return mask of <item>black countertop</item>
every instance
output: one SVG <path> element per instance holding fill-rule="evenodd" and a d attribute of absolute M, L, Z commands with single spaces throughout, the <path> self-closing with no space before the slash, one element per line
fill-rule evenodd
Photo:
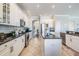
<path fill-rule="evenodd" d="M 52 35 L 45 36 L 44 39 L 61 39 L 61 37 L 57 37 L 56 35 L 50 34 Z"/>
<path fill-rule="evenodd" d="M 66 34 L 75 36 L 79 36 L 79 34 L 72 34 L 66 33 Z"/>
<path fill-rule="evenodd" d="M 67 34 L 75 36 L 79 36 L 79 32 L 71 31 L 67 31 L 66 34 Z"/>
<path fill-rule="evenodd" d="M 4 44 L 10 41 L 20 37 L 26 33 L 22 33 L 24 34 L 21 34 L 15 37 L 10 37 L 6 38 L 3 42 L 0 42 L 0 45 Z"/>

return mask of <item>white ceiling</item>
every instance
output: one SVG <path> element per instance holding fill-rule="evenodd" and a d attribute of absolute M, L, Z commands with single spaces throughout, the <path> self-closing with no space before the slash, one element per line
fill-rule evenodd
<path fill-rule="evenodd" d="M 18 3 L 18 4 L 21 8 L 23 11 L 27 13 L 27 12 L 33 16 L 42 15 L 70 15 L 79 16 L 79 3 Z M 52 8 L 52 5 L 55 5 L 55 8 Z M 68 8 L 68 6 L 71 6 L 71 8 Z M 38 7 L 40 8 L 37 8 L 37 6 L 38 4 L 39 6 Z"/>

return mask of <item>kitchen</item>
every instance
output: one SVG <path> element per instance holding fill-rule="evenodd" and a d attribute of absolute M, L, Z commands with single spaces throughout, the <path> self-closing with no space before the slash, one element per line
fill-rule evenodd
<path fill-rule="evenodd" d="M 35 4 L 31 3 L 0 3 L 0 56 L 26 56 L 27 51 L 29 56 L 31 52 L 32 53 L 31 55 L 34 56 L 36 56 L 36 54 L 33 54 L 34 53 L 38 53 L 37 55 L 46 56 L 75 56 L 79 55 L 79 48 L 78 44 L 79 40 L 77 39 L 79 39 L 78 34 L 79 36 L 79 14 L 78 12 L 79 8 L 79 4 L 77 3 L 45 3 L 47 4 L 41 3 L 33 3 Z M 33 52 L 37 50 L 32 51 L 31 48 L 34 49 L 38 49 L 38 51 L 42 51 L 40 53 L 36 52 Z M 30 52 L 28 52 L 29 50 Z"/>

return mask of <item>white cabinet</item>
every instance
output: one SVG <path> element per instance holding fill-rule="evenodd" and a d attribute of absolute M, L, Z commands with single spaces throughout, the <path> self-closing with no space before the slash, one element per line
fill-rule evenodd
<path fill-rule="evenodd" d="M 11 41 L 4 44 L 0 46 L 0 56 L 16 56 L 20 54 L 23 49 L 25 45 L 25 35 L 22 36 Z"/>
<path fill-rule="evenodd" d="M 21 49 L 22 42 L 21 37 L 14 39 L 12 45 L 10 47 L 10 56 L 15 56 L 19 55 L 22 50 Z"/>
<path fill-rule="evenodd" d="M 25 45 L 24 42 L 25 44 L 25 36 L 24 35 L 20 37 L 15 39 L 13 45 L 12 44 L 13 50 L 13 52 L 9 55 L 15 56 L 19 55 L 23 49 Z"/>
<path fill-rule="evenodd" d="M 10 54 L 10 49 L 8 47 L 6 48 L 0 52 L 0 56 L 9 56 Z"/>
<path fill-rule="evenodd" d="M 66 45 L 70 47 L 72 46 L 71 43 L 72 39 L 71 38 L 72 35 L 66 35 Z"/>
<path fill-rule="evenodd" d="M 72 36 L 72 49 L 73 49 L 79 52 L 79 44 L 78 46 L 79 42 L 79 37 L 77 36 Z"/>
<path fill-rule="evenodd" d="M 8 42 L 0 46 L 0 55 L 3 56 L 7 56 L 5 55 L 9 56 L 10 54 L 10 47 L 12 43 L 12 41 Z"/>
<path fill-rule="evenodd" d="M 0 23 L 4 22 L 3 21 L 3 7 L 1 2 L 0 4 Z"/>
<path fill-rule="evenodd" d="M 11 25 L 20 26 L 20 19 L 23 19 L 24 21 L 24 16 L 23 12 L 18 6 L 16 3 L 11 3 L 10 6 L 10 23 Z"/>
<path fill-rule="evenodd" d="M 17 43 L 18 49 L 17 47 L 18 55 L 22 50 L 22 37 L 20 37 L 16 40 L 18 41 Z"/>
<path fill-rule="evenodd" d="M 9 24 L 10 22 L 10 4 L 8 3 L 0 3 L 0 24 Z"/>
<path fill-rule="evenodd" d="M 61 55 L 61 44 L 62 40 L 60 39 L 45 39 L 44 42 L 45 40 L 44 47 L 44 52 L 45 56 L 57 56 Z"/>
<path fill-rule="evenodd" d="M 27 18 L 25 13 L 24 15 L 24 13 L 16 3 L 10 3 L 12 4 L 8 3 L 0 3 L 0 24 L 11 25 L 16 26 L 20 26 L 20 19 L 23 19 L 26 23 Z"/>
<path fill-rule="evenodd" d="M 17 39 L 12 40 L 13 43 L 12 44 L 10 47 L 10 56 L 14 56 L 18 55 L 17 52 L 17 47 L 18 49 L 17 43 Z"/>
<path fill-rule="evenodd" d="M 25 44 L 25 35 L 23 35 L 22 38 L 22 50 L 24 48 Z"/>
<path fill-rule="evenodd" d="M 73 49 L 74 50 L 78 52 L 79 52 L 79 44 L 78 46 L 79 42 L 79 37 L 78 36 L 70 35 L 66 34 L 66 45 Z"/>
<path fill-rule="evenodd" d="M 12 3 L 11 5 L 10 3 L 10 23 L 11 25 L 20 26 L 20 20 L 18 19 L 18 15 L 20 15 L 19 12 L 18 8 L 17 10 L 17 5 Z"/>

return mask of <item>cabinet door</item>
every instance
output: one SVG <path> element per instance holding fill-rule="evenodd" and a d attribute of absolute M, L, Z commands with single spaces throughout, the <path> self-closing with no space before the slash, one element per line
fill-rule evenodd
<path fill-rule="evenodd" d="M 13 44 L 10 48 L 10 52 L 11 54 L 9 55 L 14 56 L 18 56 L 20 54 L 21 50 L 21 41 L 18 37 L 17 39 L 15 39 Z"/>
<path fill-rule="evenodd" d="M 44 52 L 45 56 L 60 56 L 61 54 L 61 41 L 62 43 L 61 39 L 50 39 L 52 40 L 48 39 L 43 40 L 45 41 L 44 46 Z"/>
<path fill-rule="evenodd" d="M 3 56 L 10 56 L 10 47 L 12 43 L 11 41 L 9 42 L 8 42 L 0 46 L 0 55 Z"/>
<path fill-rule="evenodd" d="M 17 49 L 18 47 L 17 47 L 17 42 L 16 39 L 15 40 L 14 39 L 12 45 L 10 46 L 10 54 L 11 56 L 16 56 L 17 55 Z M 17 48 L 16 47 L 17 47 Z"/>
<path fill-rule="evenodd" d="M 14 4 L 10 4 L 10 12 L 11 10 L 10 15 L 10 24 L 12 25 L 16 25 L 17 19 L 16 20 L 17 17 L 16 12 L 17 14 L 16 10 L 16 6 Z"/>
<path fill-rule="evenodd" d="M 7 46 L 7 48 L 1 51 L 0 54 L 1 52 L 0 56 L 10 56 L 10 50 Z"/>
<path fill-rule="evenodd" d="M 25 35 L 23 35 L 22 38 L 22 50 L 24 48 L 25 44 Z"/>
<path fill-rule="evenodd" d="M 0 4 L 0 23 L 4 22 L 3 21 L 3 6 L 1 2 Z"/>
<path fill-rule="evenodd" d="M 17 8 L 19 8 L 15 3 L 11 3 L 13 4 L 10 4 L 10 23 L 11 25 L 20 26 L 20 16 L 18 15 L 21 15 L 19 10 L 21 10 Z"/>
<path fill-rule="evenodd" d="M 72 35 L 66 35 L 66 45 L 69 47 L 71 47 L 71 41 L 72 43 L 71 36 Z"/>
<path fill-rule="evenodd" d="M 73 36 L 72 39 L 72 49 L 73 49 L 79 52 L 79 44 L 78 46 L 79 42 L 79 37 L 75 36 Z"/>
<path fill-rule="evenodd" d="M 10 48 L 11 56 L 18 56 L 21 52 L 24 47 L 24 37 L 22 36 L 20 37 L 16 39 L 15 39 L 13 44 Z"/>
<path fill-rule="evenodd" d="M 18 41 L 19 43 L 18 39 L 19 38 L 15 39 L 16 45 L 14 42 L 14 54 L 15 56 L 19 55 L 19 51 L 18 53 L 19 49 Z"/>
<path fill-rule="evenodd" d="M 17 40 L 17 48 L 16 46 L 17 51 L 16 51 L 18 55 L 21 53 L 22 49 L 22 37 L 19 37 Z"/>

